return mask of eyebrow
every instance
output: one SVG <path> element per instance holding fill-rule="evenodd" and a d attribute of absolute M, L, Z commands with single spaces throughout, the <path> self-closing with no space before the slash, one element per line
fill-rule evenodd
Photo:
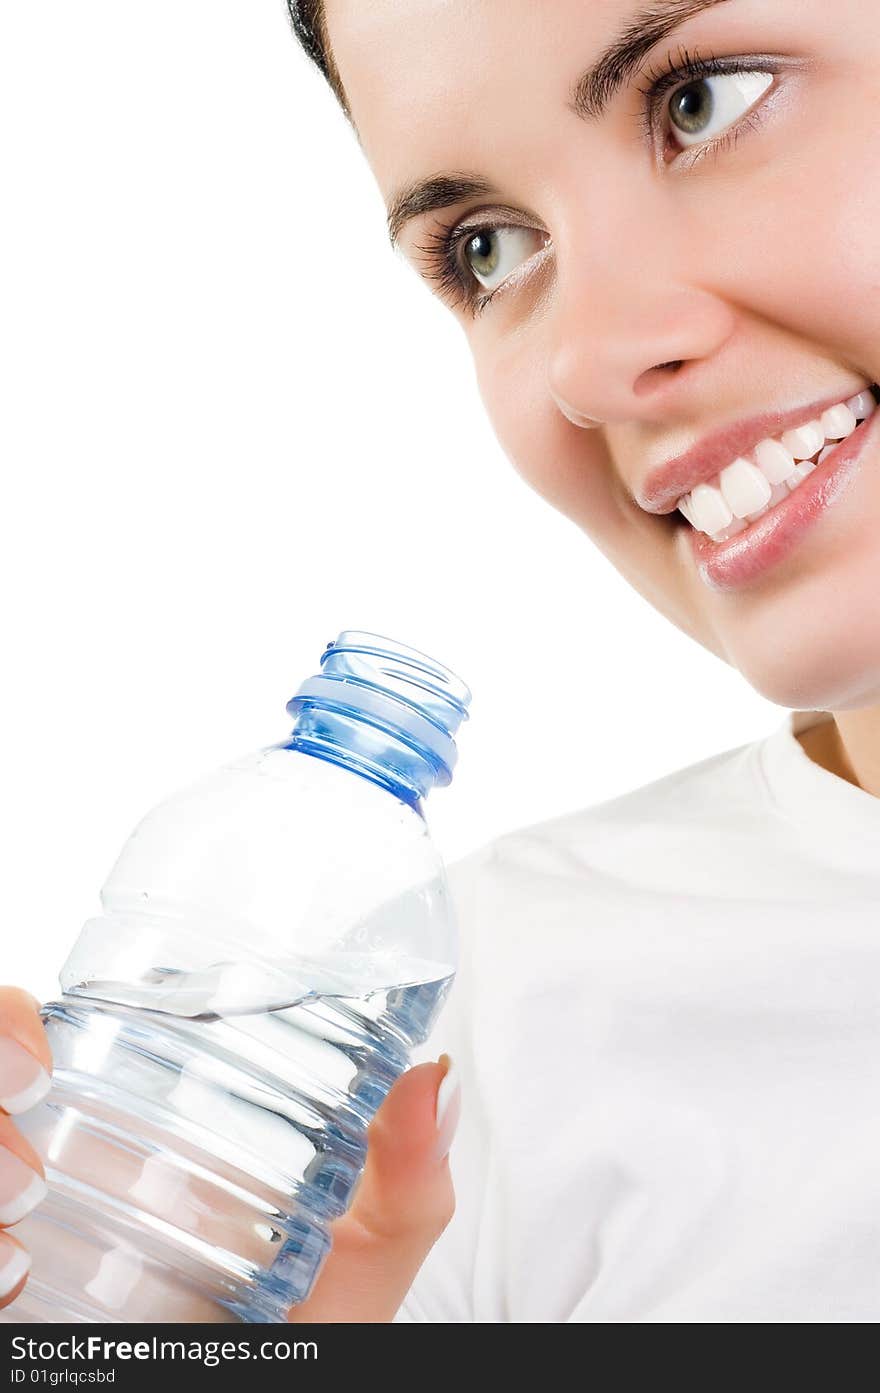
<path fill-rule="evenodd" d="M 601 117 L 613 96 L 635 72 L 651 49 L 687 20 L 727 0 L 661 0 L 644 8 L 632 17 L 628 24 L 578 80 L 574 89 L 571 104 L 575 112 L 584 119 L 595 120 Z"/>
<path fill-rule="evenodd" d="M 471 198 L 489 196 L 498 193 L 491 184 L 483 178 L 462 173 L 454 173 L 435 176 L 414 182 L 401 189 L 393 198 L 389 206 L 387 218 L 389 234 L 395 244 L 403 227 L 411 219 L 439 209 L 459 203 Z"/>
<path fill-rule="evenodd" d="M 650 50 L 688 19 L 727 0 L 656 0 L 635 14 L 625 27 L 578 80 L 573 89 L 570 106 L 582 119 L 595 120 L 602 115 L 613 96 L 635 71 Z M 406 185 L 393 196 L 388 208 L 387 225 L 392 244 L 396 243 L 404 226 L 412 219 L 476 197 L 497 196 L 497 190 L 484 178 L 464 173 L 437 174 Z"/>

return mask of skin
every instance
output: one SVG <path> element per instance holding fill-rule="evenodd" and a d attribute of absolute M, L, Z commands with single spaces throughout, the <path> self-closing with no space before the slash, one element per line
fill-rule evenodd
<path fill-rule="evenodd" d="M 45 1070 L 51 1070 L 51 1054 L 38 1012 L 38 1003 L 29 993 L 13 987 L 0 987 L 0 1034 L 12 1040 L 30 1052 Z M 0 1108 L 0 1145 L 11 1151 L 40 1175 L 44 1175 L 40 1159 L 4 1110 Z M 0 1269 L 9 1261 L 9 1248 L 23 1246 L 9 1230 L 0 1226 Z M 26 1279 L 22 1279 L 15 1288 L 0 1300 L 0 1307 L 11 1304 L 24 1288 Z M 0 1074 L 0 1095 L 8 1095 L 12 1090 L 4 1078 Z M 0 1196 L 0 1201 L 8 1200 L 8 1196 Z"/>
<path fill-rule="evenodd" d="M 326 19 L 333 53 L 359 139 L 387 201 L 403 184 L 447 170 L 483 175 L 499 192 L 408 223 L 399 243 L 418 271 L 426 272 L 423 248 L 441 227 L 479 209 L 488 226 L 504 226 L 507 208 L 546 237 L 551 250 L 477 314 L 452 304 L 470 343 L 486 408 L 513 466 L 535 490 L 582 528 L 629 581 L 668 619 L 738 669 L 755 688 L 781 705 L 834 712 L 835 740 L 804 741 L 814 759 L 880 794 L 880 632 L 875 610 L 880 563 L 874 520 L 880 515 L 880 473 L 871 457 L 846 495 L 790 557 L 744 590 L 717 592 L 700 580 L 686 530 L 647 513 L 634 501 L 650 469 L 721 426 L 770 410 L 803 406 L 880 377 L 880 264 L 876 246 L 880 189 L 869 158 L 880 97 L 880 10 L 868 0 L 843 0 L 831 10 L 823 0 L 731 0 L 689 19 L 645 60 L 656 68 L 681 47 L 717 56 L 775 54 L 785 59 L 757 124 L 695 162 L 657 159 L 638 131 L 641 73 L 615 96 L 602 120 L 587 123 L 570 108 L 573 82 L 636 10 L 635 0 L 553 0 L 552 13 L 532 0 L 416 0 L 327 0 Z M 584 416 L 604 423 L 589 431 L 572 422 Z"/>

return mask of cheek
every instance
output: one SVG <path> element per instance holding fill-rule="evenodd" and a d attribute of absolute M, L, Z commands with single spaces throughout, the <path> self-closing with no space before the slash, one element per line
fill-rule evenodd
<path fill-rule="evenodd" d="M 873 187 L 868 191 L 842 188 L 837 192 L 829 191 L 815 217 L 800 220 L 789 250 L 771 257 L 772 267 L 757 257 L 747 270 L 751 306 L 793 335 L 797 343 L 808 343 L 829 365 L 823 380 L 843 364 L 875 380 L 880 369 L 880 336 L 877 329 L 880 310 L 880 261 L 875 232 L 880 216 L 880 202 Z M 768 227 L 766 240 L 772 244 L 774 235 Z M 774 233 L 779 246 L 778 228 Z"/>
<path fill-rule="evenodd" d="M 600 434 L 579 429 L 566 420 L 553 401 L 547 386 L 544 352 L 533 336 L 515 335 L 502 343 L 488 338 L 483 352 L 479 340 L 473 344 L 480 393 L 500 442 L 516 471 L 534 490 L 588 533 L 605 550 L 615 549 L 624 534 L 623 490 L 613 471 Z"/>
<path fill-rule="evenodd" d="M 673 534 L 658 531 L 658 521 L 639 510 L 614 470 L 600 431 L 586 431 L 572 425 L 556 407 L 547 387 L 542 350 L 532 342 L 498 344 L 495 340 L 481 354 L 479 342 L 474 344 L 480 392 L 500 442 L 516 471 L 539 494 L 587 534 L 618 572 L 668 620 L 720 655 L 720 643 L 680 565 Z"/>
<path fill-rule="evenodd" d="M 742 181 L 733 180 L 720 199 L 690 209 L 700 227 L 699 273 L 703 284 L 743 311 L 746 324 L 757 322 L 759 335 L 776 329 L 791 338 L 797 354 L 791 361 L 809 372 L 825 360 L 832 370 L 844 365 L 875 379 L 880 371 L 880 252 L 876 234 L 880 221 L 880 174 L 870 155 L 876 135 L 865 126 L 865 112 L 877 110 L 864 91 L 857 91 L 843 110 L 819 99 L 802 123 L 798 140 L 793 143 L 789 127 L 784 151 L 771 144 L 765 166 Z M 829 369 L 820 369 L 823 386 L 829 379 Z M 808 385 L 811 389 L 817 384 L 814 372 Z M 811 366 L 807 355 L 818 355 Z"/>
<path fill-rule="evenodd" d="M 848 180 L 842 167 L 837 170 L 837 187 L 829 190 L 821 215 L 813 219 L 795 259 L 803 295 L 809 290 L 815 335 L 821 335 L 824 327 L 825 342 L 875 380 L 880 370 L 880 335 L 877 328 L 880 311 L 880 252 L 876 234 L 880 223 L 880 175 L 868 162 L 860 182 Z"/>

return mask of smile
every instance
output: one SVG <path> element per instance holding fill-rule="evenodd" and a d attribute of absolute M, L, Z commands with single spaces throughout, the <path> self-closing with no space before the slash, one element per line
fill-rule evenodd
<path fill-rule="evenodd" d="M 757 471 L 759 449 L 764 484 L 750 496 L 746 491 L 751 482 L 741 489 L 734 473 L 734 490 L 724 476 L 729 466 L 721 470 L 712 489 L 723 501 L 731 520 L 714 535 L 686 523 L 681 514 L 676 514 L 700 579 L 712 590 L 733 592 L 760 581 L 797 551 L 821 521 L 845 499 L 863 473 L 862 466 L 876 441 L 880 412 L 876 410 L 878 389 L 874 387 L 816 413 L 811 419 L 773 437 L 765 436 L 754 450 L 737 455 Z M 728 496 L 741 509 L 751 506 L 751 498 L 767 500 L 743 517 L 735 517 Z M 771 484 L 767 472 L 770 460 L 782 482 Z M 839 528 L 826 536 L 841 536 Z M 815 450 L 804 459 L 794 457 Z M 835 440 L 837 431 L 847 432 Z"/>
<path fill-rule="evenodd" d="M 716 543 L 722 543 L 736 536 L 784 502 L 876 409 L 877 403 L 869 388 L 846 400 L 831 406 L 819 416 L 781 434 L 761 440 L 749 455 L 736 458 L 711 480 L 700 484 L 677 500 L 677 507 L 693 528 Z"/>

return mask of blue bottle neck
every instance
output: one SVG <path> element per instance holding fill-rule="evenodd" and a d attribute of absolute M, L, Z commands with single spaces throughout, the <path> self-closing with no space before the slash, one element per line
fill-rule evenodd
<path fill-rule="evenodd" d="M 400 743 L 392 740 L 385 734 L 364 726 L 359 730 L 357 721 L 339 714 L 317 709 L 311 709 L 301 715 L 289 740 L 284 743 L 284 748 L 313 756 L 338 765 L 381 787 L 423 815 L 422 800 L 427 790 L 413 765 L 412 752 Z"/>
<path fill-rule="evenodd" d="M 287 747 L 333 762 L 379 785 L 421 813 L 421 801 L 434 786 L 449 784 L 457 757 L 454 736 L 461 721 L 467 718 L 471 692 L 454 674 L 420 652 L 380 636 L 359 631 L 344 631 L 325 651 L 321 660 L 322 672 L 304 682 L 286 708 L 296 721 Z"/>

